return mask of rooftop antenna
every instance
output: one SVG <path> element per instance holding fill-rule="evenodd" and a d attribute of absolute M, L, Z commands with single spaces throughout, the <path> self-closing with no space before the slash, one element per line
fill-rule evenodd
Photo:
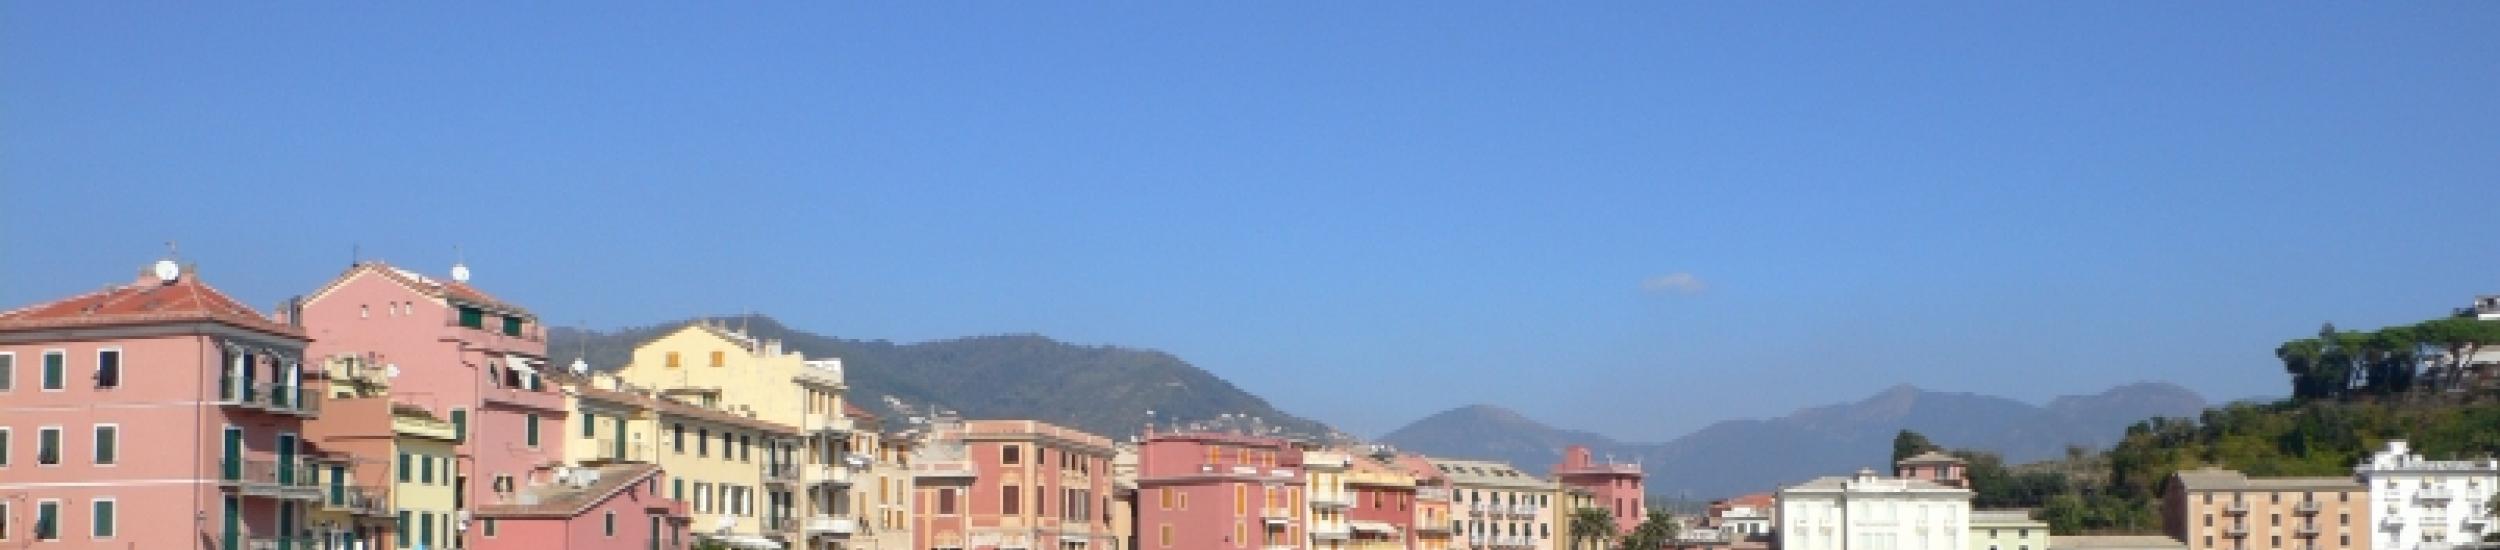
<path fill-rule="evenodd" d="M 354 265 L 361 264 L 361 243 L 351 243 L 351 266 Z"/>

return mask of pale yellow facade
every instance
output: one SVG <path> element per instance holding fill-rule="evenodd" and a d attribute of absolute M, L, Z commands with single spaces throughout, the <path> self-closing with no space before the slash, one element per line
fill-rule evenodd
<path fill-rule="evenodd" d="M 790 446 L 796 430 L 702 405 L 700 396 L 673 396 L 664 391 L 650 391 L 604 375 L 568 384 L 568 403 L 577 418 L 565 435 L 580 443 L 565 445 L 568 461 L 583 464 L 623 462 L 656 462 L 669 476 L 665 495 L 685 503 L 691 519 L 689 529 L 700 537 L 780 539 L 795 529 L 796 521 L 785 496 L 797 481 L 789 469 L 772 468 L 796 453 Z"/>
<path fill-rule="evenodd" d="M 392 508 L 396 511 L 400 547 L 411 548 L 421 544 L 426 548 L 444 548 L 459 539 L 457 498 L 459 481 L 456 456 L 457 430 L 451 423 L 418 414 L 414 411 L 399 410 L 392 417 L 395 451 L 392 467 L 392 490 L 388 493 Z"/>
<path fill-rule="evenodd" d="M 872 434 L 859 434 L 854 419 L 846 414 L 845 387 L 839 360 L 811 361 L 774 341 L 757 339 L 722 326 L 696 322 L 639 345 L 633 352 L 631 362 L 615 373 L 628 384 L 673 392 L 706 406 L 793 428 L 800 434 L 787 448 L 796 458 L 785 473 L 798 482 L 771 488 L 769 501 L 786 504 L 787 516 L 776 516 L 776 535 L 797 548 L 829 550 L 869 546 L 849 543 L 871 519 L 855 486 L 872 463 L 862 449 L 873 449 Z"/>
<path fill-rule="evenodd" d="M 1307 532 L 1312 550 L 1342 550 L 1355 547 L 1347 514 L 1355 499 L 1353 493 L 1345 484 L 1353 459 L 1349 453 L 1333 450 L 1312 450 L 1304 453 L 1304 467 L 1306 475 L 1305 501 L 1309 509 Z"/>

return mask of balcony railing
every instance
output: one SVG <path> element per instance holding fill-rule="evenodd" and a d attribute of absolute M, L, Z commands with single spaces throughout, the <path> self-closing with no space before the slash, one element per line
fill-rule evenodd
<path fill-rule="evenodd" d="M 363 516 L 388 516 L 392 514 L 388 500 L 379 491 L 364 487 L 334 487 L 325 488 L 324 508 L 333 511 L 341 511 Z"/>
<path fill-rule="evenodd" d="M 1311 538 L 1316 541 L 1340 541 L 1349 539 L 1351 535 L 1350 529 L 1343 525 L 1320 525 L 1307 528 Z"/>
<path fill-rule="evenodd" d="M 1313 496 L 1309 501 L 1310 505 L 1315 509 L 1340 509 L 1352 507 L 1353 503 L 1351 495 L 1339 493 Z"/>
<path fill-rule="evenodd" d="M 320 399 L 311 392 L 302 391 L 301 387 L 265 381 L 244 384 L 238 379 L 229 378 L 227 383 L 221 385 L 218 400 L 220 405 L 273 412 L 311 416 L 318 413 Z"/>
<path fill-rule="evenodd" d="M 1263 507 L 1261 517 L 1269 523 L 1283 523 L 1291 520 L 1294 516 L 1291 509 L 1283 507 Z"/>
<path fill-rule="evenodd" d="M 829 516 L 815 516 L 807 519 L 805 530 L 808 534 L 821 534 L 843 536 L 856 534 L 859 529 L 859 523 L 857 519 L 849 517 Z"/>
<path fill-rule="evenodd" d="M 786 517 L 766 517 L 761 519 L 760 523 L 765 532 L 786 532 L 798 530 L 800 525 L 796 518 Z"/>
<path fill-rule="evenodd" d="M 621 444 L 613 437 L 602 437 L 595 440 L 595 459 L 612 463 L 644 463 L 653 462 L 656 457 L 648 445 L 632 444 Z"/>
<path fill-rule="evenodd" d="M 2245 537 L 2248 531 L 2246 525 L 2233 525 L 2225 528 L 2224 531 L 2225 536 L 2234 538 Z"/>
<path fill-rule="evenodd" d="M 2244 515 L 2248 513 L 2249 509 L 2249 505 L 2244 502 L 2231 502 L 2224 507 L 2224 513 L 2231 515 Z"/>
<path fill-rule="evenodd" d="M 770 463 L 763 466 L 763 479 L 766 483 L 779 484 L 786 484 L 798 482 L 800 468 L 798 464 L 792 463 Z"/>
<path fill-rule="evenodd" d="M 2445 501 L 2454 499 L 2456 495 L 2452 490 L 2442 487 L 2431 487 L 2422 489 L 2415 494 L 2416 499 L 2425 500 Z"/>
<path fill-rule="evenodd" d="M 323 496 L 323 489 L 318 482 L 316 469 L 306 464 L 282 465 L 275 459 L 246 459 L 238 463 L 221 460 L 221 482 L 226 485 L 239 488 L 246 494 L 280 496 L 318 500 Z"/>
<path fill-rule="evenodd" d="M 851 469 L 845 466 L 833 465 L 816 465 L 808 469 L 805 482 L 812 485 L 824 485 L 847 486 L 851 485 L 853 475 Z"/>
<path fill-rule="evenodd" d="M 971 463 L 966 461 L 943 461 L 939 462 L 922 462 L 911 465 L 914 477 L 927 478 L 945 478 L 974 477 L 978 472 Z"/>
<path fill-rule="evenodd" d="M 2297 536 L 2306 537 L 2314 537 L 2319 535 L 2320 531 L 2319 526 L 2312 524 L 2303 524 L 2294 529 Z"/>
<path fill-rule="evenodd" d="M 2322 507 L 2322 503 L 2312 500 L 2307 500 L 2295 504 L 2295 512 L 2299 514 L 2308 515 L 2313 515 L 2319 512 Z"/>

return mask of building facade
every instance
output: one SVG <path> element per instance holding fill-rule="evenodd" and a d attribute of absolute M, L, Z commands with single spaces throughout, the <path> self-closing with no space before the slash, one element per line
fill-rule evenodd
<path fill-rule="evenodd" d="M 630 363 L 615 372 L 628 384 L 696 397 L 703 405 L 798 429 L 800 436 L 791 442 L 793 462 L 775 467 L 791 469 L 774 479 L 791 479 L 792 483 L 772 485 L 765 496 L 771 511 L 767 534 L 796 548 L 823 550 L 863 547 L 857 540 L 871 511 L 861 506 L 863 495 L 855 490 L 857 478 L 869 468 L 874 435 L 856 430 L 855 408 L 847 405 L 845 379 L 839 359 L 810 360 L 774 340 L 758 338 L 724 323 L 705 321 L 686 325 L 636 346 Z"/>
<path fill-rule="evenodd" d="M 912 462 L 916 478 L 912 534 L 917 548 L 971 550 L 1112 548 L 1117 539 L 1107 515 L 1112 491 L 1111 462 L 1116 452 L 1107 438 L 1041 422 L 1025 420 L 960 421 L 933 418 Z"/>
<path fill-rule="evenodd" d="M 1416 481 L 1416 502 L 1413 529 L 1416 550 L 1446 550 L 1453 547 L 1452 541 L 1459 524 L 1453 513 L 1452 499 L 1453 491 L 1449 479 L 1426 457 L 1410 454 L 1396 454 L 1393 461 L 1405 473 Z"/>
<path fill-rule="evenodd" d="M 1564 486 L 1579 488 L 1590 492 L 1598 506 L 1609 511 L 1615 520 L 1619 534 L 1628 533 L 1646 518 L 1644 474 L 1640 465 L 1631 463 L 1603 463 L 1596 461 L 1586 446 L 1574 445 L 1565 449 L 1563 459 L 1553 470 L 1555 481 Z"/>
<path fill-rule="evenodd" d="M 2251 478 L 2231 470 L 2206 468 L 2176 472 L 2170 480 L 2164 496 L 2164 532 L 2195 550 L 2368 550 L 2371 543 L 2369 527 L 2373 518 L 2368 491 L 2358 482 L 2348 477 L 2295 477 Z"/>
<path fill-rule="evenodd" d="M 662 495 L 685 504 L 687 531 L 697 541 L 716 541 L 735 548 L 786 548 L 790 522 L 795 522 L 787 501 L 773 501 L 774 487 L 786 488 L 798 482 L 792 464 L 798 432 L 792 428 L 704 406 L 691 397 L 637 387 L 602 374 L 566 382 L 583 420 L 569 436 L 581 441 L 573 463 L 589 466 L 650 463 L 658 465 L 668 477 Z"/>
<path fill-rule="evenodd" d="M 1351 467 L 1345 474 L 1344 485 L 1352 499 L 1350 507 L 1346 510 L 1347 524 L 1351 530 L 1351 548 L 1365 550 L 1409 550 L 1418 542 L 1412 535 L 1416 520 L 1416 497 L 1417 487 L 1415 478 L 1383 459 L 1395 458 L 1365 454 L 1351 458 Z"/>
<path fill-rule="evenodd" d="M 1970 513 L 1970 550 L 2043 550 L 2048 548 L 2050 533 L 2048 523 L 2033 518 L 2028 510 L 1975 510 Z"/>
<path fill-rule="evenodd" d="M 1861 470 L 1856 475 L 1820 478 L 1780 490 L 1777 495 L 1778 514 L 1777 547 L 1787 550 L 1963 550 L 1969 546 L 1970 501 L 1973 493 L 1965 489 L 1941 485 L 1925 480 L 1878 476 L 1871 470 Z"/>
<path fill-rule="evenodd" d="M 1554 550 L 1563 544 L 1555 538 L 1555 523 L 1562 516 L 1555 505 L 1559 485 L 1526 473 L 1506 463 L 1432 458 L 1435 468 L 1448 478 L 1451 489 L 1452 515 L 1455 520 L 1452 542 L 1457 548 Z"/>
<path fill-rule="evenodd" d="M 1303 449 L 1280 438 L 1209 432 L 1148 432 L 1139 446 L 1137 542 L 1138 548 L 1199 550 L 1284 547 L 1299 547 L 1307 544 L 1304 509 L 1311 502 Z"/>
<path fill-rule="evenodd" d="M 307 550 L 315 544 L 308 516 L 322 497 L 302 434 L 304 420 L 318 415 L 318 391 L 306 391 L 303 329 L 260 314 L 201 281 L 196 268 L 165 261 L 141 269 L 136 281 L 0 313 L 0 518 L 0 547 L 87 549 L 264 547 Z"/>
<path fill-rule="evenodd" d="M 2366 486 L 2377 520 L 2369 530 L 2373 550 L 2445 550 L 2463 543 L 2479 542 L 2496 530 L 2488 504 L 2500 490 L 2500 460 L 2429 460 L 2411 451 L 2404 440 L 2394 440 L 2355 468 L 2357 480 Z"/>
<path fill-rule="evenodd" d="M 1931 450 L 1898 461 L 1895 465 L 1895 475 L 1900 478 L 1924 480 L 1939 485 L 1968 489 L 1967 464 L 1963 459 L 1946 453 Z"/>

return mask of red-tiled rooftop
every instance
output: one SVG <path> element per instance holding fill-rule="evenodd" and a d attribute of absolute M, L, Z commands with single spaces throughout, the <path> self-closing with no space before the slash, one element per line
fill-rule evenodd
<path fill-rule="evenodd" d="M 499 299 L 465 282 L 433 278 L 379 261 L 368 260 L 354 264 L 346 272 L 321 289 L 314 292 L 312 296 L 320 296 L 351 279 L 359 272 L 368 270 L 422 293 L 440 297 L 453 301 L 469 303 L 488 308 L 529 315 L 526 309 Z"/>
<path fill-rule="evenodd" d="M 199 280 L 195 268 L 186 267 L 171 281 L 161 280 L 150 274 L 142 274 L 138 281 L 53 301 L 23 307 L 0 313 L 0 330 L 19 330 L 197 321 L 218 321 L 260 331 L 301 338 L 305 335 L 300 329 L 277 322 Z"/>

